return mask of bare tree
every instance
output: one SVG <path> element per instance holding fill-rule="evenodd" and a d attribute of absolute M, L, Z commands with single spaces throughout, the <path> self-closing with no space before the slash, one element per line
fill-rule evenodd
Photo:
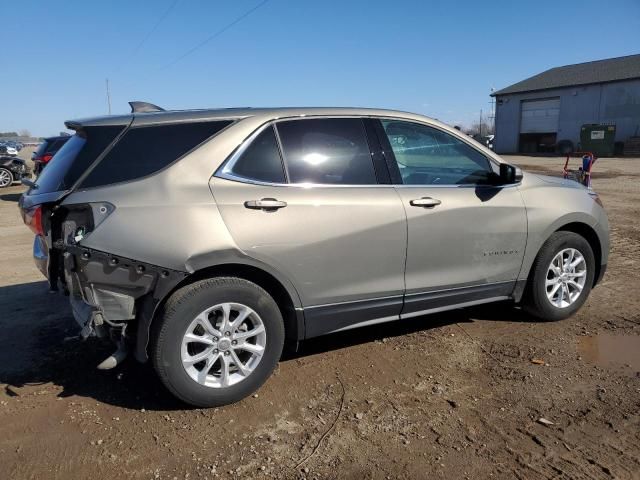
<path fill-rule="evenodd" d="M 482 125 L 477 121 L 472 123 L 466 130 L 466 133 L 470 135 L 484 135 L 482 136 L 494 134 L 494 128 L 492 124 L 483 120 Z"/>
<path fill-rule="evenodd" d="M 22 129 L 18 131 L 19 136 L 27 137 L 31 137 L 31 134 L 29 130 L 27 129 Z"/>

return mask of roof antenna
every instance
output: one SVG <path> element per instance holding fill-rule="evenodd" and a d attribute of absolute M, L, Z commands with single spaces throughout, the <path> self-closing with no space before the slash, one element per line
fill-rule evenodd
<path fill-rule="evenodd" d="M 131 113 L 139 113 L 158 112 L 165 111 L 165 109 L 151 103 L 140 101 L 132 101 L 128 102 L 131 107 Z"/>

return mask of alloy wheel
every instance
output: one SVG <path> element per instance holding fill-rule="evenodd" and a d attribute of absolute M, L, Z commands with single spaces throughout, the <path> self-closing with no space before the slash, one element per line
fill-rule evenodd
<path fill-rule="evenodd" d="M 547 297 L 553 306 L 560 308 L 565 308 L 573 304 L 579 297 L 584 287 L 587 276 L 587 266 L 586 261 L 582 253 L 574 248 L 568 248 L 562 250 L 555 255 L 548 268 L 546 277 L 545 286 Z"/>
<path fill-rule="evenodd" d="M 12 182 L 12 178 L 10 172 L 4 169 L 0 169 L 0 188 L 3 188 L 9 186 Z"/>
<path fill-rule="evenodd" d="M 190 323 L 182 339 L 181 356 L 184 369 L 193 380 L 204 386 L 214 388 L 224 388 L 237 384 L 249 376 L 260 363 L 266 347 L 266 332 L 264 324 L 259 315 L 248 306 L 238 303 L 222 303 L 209 308 L 202 312 Z"/>

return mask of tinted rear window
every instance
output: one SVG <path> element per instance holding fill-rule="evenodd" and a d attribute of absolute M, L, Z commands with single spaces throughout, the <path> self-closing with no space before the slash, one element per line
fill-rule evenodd
<path fill-rule="evenodd" d="M 71 137 L 56 153 L 36 181 L 38 189 L 33 192 L 39 194 L 66 190 L 70 188 L 123 129 L 123 126 L 110 126 L 108 127 L 89 127 L 84 130 L 82 136 L 78 134 Z"/>
<path fill-rule="evenodd" d="M 175 161 L 231 123 L 231 121 L 218 121 L 214 122 L 162 125 L 133 128 L 128 131 L 89 174 L 81 184 L 84 188 L 100 186 L 137 179 L 157 172 Z"/>
<path fill-rule="evenodd" d="M 58 151 L 68 140 L 68 138 L 63 138 L 65 139 L 58 139 L 51 143 L 47 148 L 47 152 L 54 153 Z"/>
<path fill-rule="evenodd" d="M 44 155 L 46 153 L 56 153 L 71 137 L 66 138 L 56 138 L 46 139 L 40 144 L 35 152 L 35 155 L 40 156 Z"/>

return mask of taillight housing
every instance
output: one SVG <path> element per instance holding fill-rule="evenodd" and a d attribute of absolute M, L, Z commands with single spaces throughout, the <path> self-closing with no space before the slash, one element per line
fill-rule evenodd
<path fill-rule="evenodd" d="M 45 154 L 40 158 L 41 162 L 46 163 L 50 161 L 53 157 L 53 155 L 51 154 Z"/>
<path fill-rule="evenodd" d="M 44 236 L 44 231 L 42 221 L 42 205 L 38 205 L 25 210 L 23 218 L 24 222 L 36 235 L 40 235 Z"/>

